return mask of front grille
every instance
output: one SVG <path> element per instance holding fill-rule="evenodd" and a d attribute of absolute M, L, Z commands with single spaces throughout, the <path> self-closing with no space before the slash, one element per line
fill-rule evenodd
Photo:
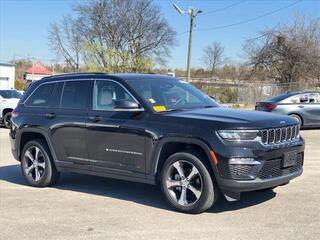
<path fill-rule="evenodd" d="M 230 164 L 229 169 L 230 167 L 230 173 L 234 179 L 235 178 L 251 175 L 250 174 L 251 172 L 254 166 L 255 165 L 250 165 L 234 164 Z"/>
<path fill-rule="evenodd" d="M 284 176 L 288 174 L 293 173 L 301 169 L 302 169 L 303 163 L 303 155 L 301 152 L 297 157 L 297 161 L 296 165 L 290 167 L 284 168 L 282 168 L 282 160 L 280 157 L 279 159 L 267 160 L 264 164 L 258 175 L 258 178 L 263 179 L 268 179 L 276 177 Z"/>
<path fill-rule="evenodd" d="M 284 143 L 292 141 L 298 138 L 299 134 L 299 126 L 297 125 L 292 125 L 294 126 L 289 126 L 281 128 L 267 129 L 261 130 L 259 134 L 260 134 L 262 143 L 266 145 L 270 145 Z"/>

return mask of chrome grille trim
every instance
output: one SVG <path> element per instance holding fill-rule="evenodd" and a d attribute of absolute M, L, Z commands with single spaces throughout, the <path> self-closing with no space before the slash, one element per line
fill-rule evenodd
<path fill-rule="evenodd" d="M 290 126 L 279 128 L 268 129 L 260 130 L 259 134 L 260 134 L 262 144 L 267 145 L 273 145 L 285 143 L 290 142 L 296 140 L 299 134 L 299 126 L 297 125 L 292 125 L 294 126 Z"/>

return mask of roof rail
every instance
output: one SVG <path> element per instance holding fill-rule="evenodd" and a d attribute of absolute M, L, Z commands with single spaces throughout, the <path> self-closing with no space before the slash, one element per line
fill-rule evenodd
<path fill-rule="evenodd" d="M 97 74 L 99 75 L 108 74 L 104 72 L 74 72 L 70 73 L 65 73 L 49 76 L 45 78 L 54 78 L 64 76 L 82 75 L 93 75 Z"/>

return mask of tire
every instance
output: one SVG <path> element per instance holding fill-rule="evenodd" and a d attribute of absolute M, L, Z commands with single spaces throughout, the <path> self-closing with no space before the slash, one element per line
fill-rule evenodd
<path fill-rule="evenodd" d="M 290 114 L 292 115 L 288 115 L 290 116 L 296 119 L 297 119 L 298 123 L 300 128 L 303 127 L 303 120 L 299 115 L 295 114 Z"/>
<path fill-rule="evenodd" d="M 3 122 L 4 126 L 8 129 L 10 129 L 11 125 L 11 118 L 12 112 L 7 112 L 3 117 Z"/>
<path fill-rule="evenodd" d="M 27 142 L 23 149 L 21 157 L 21 170 L 23 175 L 26 180 L 31 186 L 38 187 L 46 187 L 56 183 L 59 177 L 59 173 L 55 167 L 49 150 L 47 146 L 46 142 L 41 139 L 35 139 Z"/>
<path fill-rule="evenodd" d="M 211 177 L 206 165 L 201 161 L 202 157 L 196 153 L 188 152 L 179 152 L 170 156 L 165 162 L 161 171 L 160 182 L 162 191 L 167 201 L 172 207 L 181 212 L 188 213 L 200 213 L 205 211 L 213 205 L 217 200 L 220 192 L 217 186 Z"/>

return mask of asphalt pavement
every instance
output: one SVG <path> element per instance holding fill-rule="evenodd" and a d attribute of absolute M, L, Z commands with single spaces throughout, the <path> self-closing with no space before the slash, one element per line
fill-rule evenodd
<path fill-rule="evenodd" d="M 7 129 L 0 128 L 0 239 L 132 239 L 176 239 L 180 240 L 189 239 L 238 239 L 272 239 L 282 240 L 295 239 L 320 239 L 320 130 L 308 130 L 301 132 L 306 141 L 305 162 L 303 175 L 285 186 L 276 188 L 272 191 L 244 193 L 240 202 L 228 202 L 222 198 L 215 206 L 205 213 L 194 215 L 183 214 L 173 211 L 166 203 L 158 187 L 154 186 L 76 174 L 64 173 L 57 185 L 47 188 L 34 188 L 27 185 L 22 176 L 18 162 L 11 156 L 8 133 Z"/>

